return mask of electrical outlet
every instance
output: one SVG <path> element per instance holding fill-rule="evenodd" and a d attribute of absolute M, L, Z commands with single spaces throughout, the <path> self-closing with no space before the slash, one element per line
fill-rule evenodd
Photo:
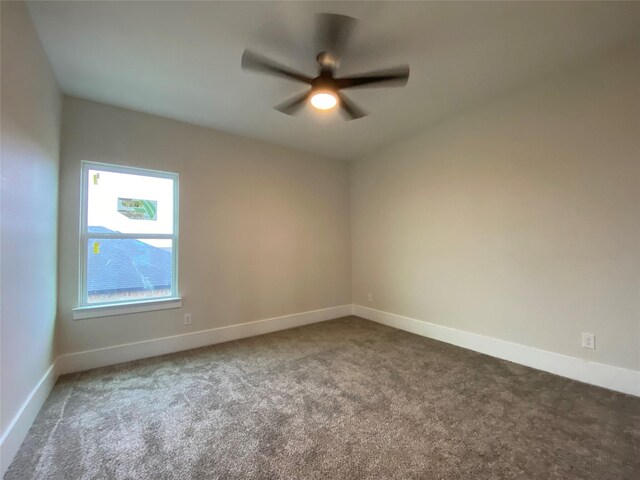
<path fill-rule="evenodd" d="M 184 314 L 184 325 L 191 325 L 192 323 L 192 314 L 188 313 L 186 314 Z"/>
<path fill-rule="evenodd" d="M 582 347 L 585 348 L 591 349 L 595 349 L 595 334 L 591 333 L 583 332 L 582 335 Z"/>
<path fill-rule="evenodd" d="M 368 302 L 372 302 L 373 301 L 373 297 L 372 293 L 368 293 L 367 297 L 368 301 Z"/>

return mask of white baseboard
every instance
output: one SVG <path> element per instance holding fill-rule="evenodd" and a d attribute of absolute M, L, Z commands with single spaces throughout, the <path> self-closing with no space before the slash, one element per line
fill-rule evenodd
<path fill-rule="evenodd" d="M 351 304 L 283 316 L 178 335 L 97 349 L 60 355 L 57 360 L 57 374 L 71 373 L 114 364 L 196 348 L 300 326 L 350 315 L 352 308 Z"/>
<path fill-rule="evenodd" d="M 2 478 L 22 443 L 41 408 L 51 391 L 57 379 L 56 368 L 55 361 L 46 372 L 24 402 L 5 431 L 0 439 L 0 478 Z"/>
<path fill-rule="evenodd" d="M 543 350 L 490 337 L 427 322 L 354 304 L 352 309 L 352 313 L 363 318 L 413 333 L 448 343 L 502 359 L 572 379 L 628 394 L 640 396 L 640 371 L 632 370 L 585 360 L 579 358 Z"/>
<path fill-rule="evenodd" d="M 37 415 L 50 393 L 59 375 L 69 373 L 185 350 L 301 326 L 350 315 L 352 310 L 352 304 L 322 309 L 201 331 L 98 349 L 61 355 L 57 358 L 29 395 L 0 439 L 0 479 L 4 475 Z"/>
<path fill-rule="evenodd" d="M 190 333 L 63 355 L 59 356 L 34 388 L 0 439 L 0 478 L 4 474 L 54 385 L 58 375 L 220 343 L 337 318 L 352 314 L 393 327 L 527 366 L 598 386 L 640 397 L 640 371 L 631 370 L 589 361 L 439 325 L 358 305 L 344 305 Z"/>

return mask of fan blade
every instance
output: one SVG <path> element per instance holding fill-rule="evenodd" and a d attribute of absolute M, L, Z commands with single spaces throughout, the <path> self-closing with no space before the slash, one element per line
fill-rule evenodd
<path fill-rule="evenodd" d="M 340 103 L 341 111 L 348 117 L 347 120 L 357 119 L 368 115 L 354 103 L 350 100 L 342 93 L 338 92 L 337 96 L 338 95 Z"/>
<path fill-rule="evenodd" d="M 357 20 L 348 16 L 336 14 L 321 13 L 316 15 L 316 43 L 317 53 L 323 52 L 327 52 L 332 56 L 336 63 L 339 63 L 349 41 L 356 24 Z"/>
<path fill-rule="evenodd" d="M 310 90 L 300 95 L 298 95 L 274 107 L 277 110 L 288 115 L 294 115 L 303 105 L 308 99 L 311 95 L 311 90 Z"/>
<path fill-rule="evenodd" d="M 304 83 L 311 84 L 313 79 L 301 73 L 291 69 L 266 57 L 249 50 L 245 50 L 242 57 L 241 65 L 243 69 L 265 73 L 299 81 Z"/>
<path fill-rule="evenodd" d="M 344 77 L 336 79 L 337 88 L 341 89 L 357 87 L 376 86 L 381 83 L 387 83 L 383 86 L 405 86 L 409 77 L 409 65 L 404 66 L 378 71 L 366 73 L 355 76 Z"/>

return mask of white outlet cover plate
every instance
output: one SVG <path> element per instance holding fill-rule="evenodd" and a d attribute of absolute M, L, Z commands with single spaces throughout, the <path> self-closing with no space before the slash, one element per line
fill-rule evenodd
<path fill-rule="evenodd" d="M 595 334 L 586 332 L 582 332 L 582 347 L 591 349 L 595 349 Z"/>

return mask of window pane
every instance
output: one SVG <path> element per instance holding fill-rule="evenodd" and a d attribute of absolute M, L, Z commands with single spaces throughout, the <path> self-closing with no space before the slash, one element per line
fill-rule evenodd
<path fill-rule="evenodd" d="M 120 173 L 90 169 L 88 177 L 88 232 L 105 233 L 115 232 L 130 233 L 173 234 L 173 184 L 174 180 L 170 179 Z"/>
<path fill-rule="evenodd" d="M 88 303 L 117 302 L 131 300 L 139 300 L 170 296 L 172 292 L 172 257 L 173 240 L 169 239 L 154 240 L 146 239 L 102 239 L 90 238 L 88 242 L 87 257 L 87 283 Z"/>

